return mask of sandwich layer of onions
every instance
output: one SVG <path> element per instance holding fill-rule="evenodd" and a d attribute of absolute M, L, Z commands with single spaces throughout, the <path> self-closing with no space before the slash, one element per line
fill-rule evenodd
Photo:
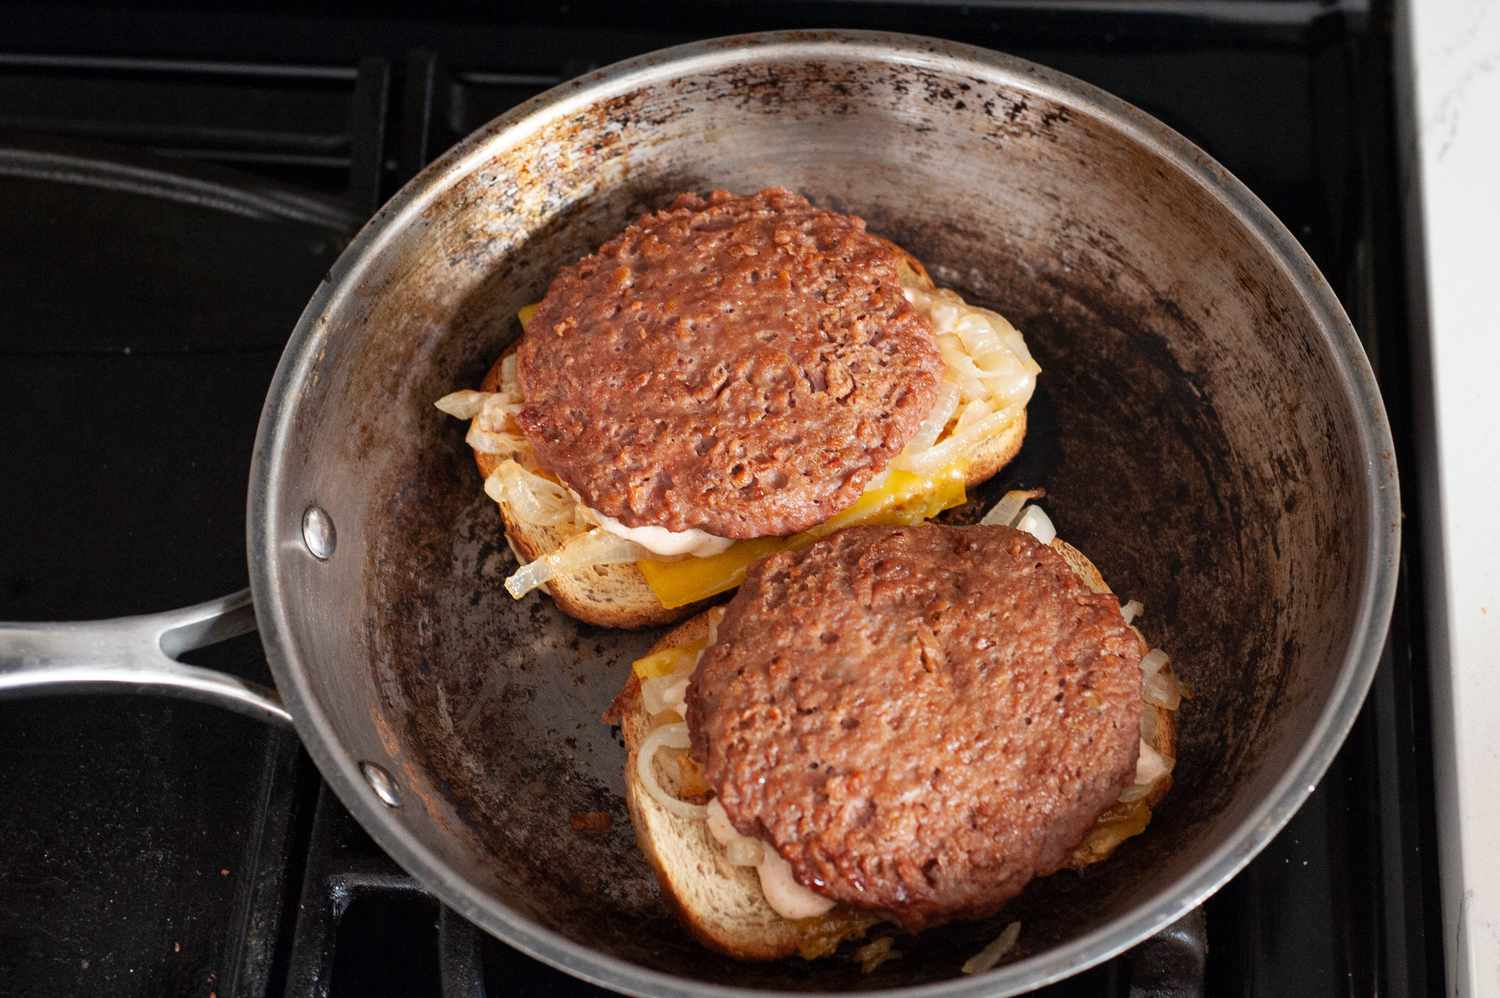
<path fill-rule="evenodd" d="M 945 289 L 926 289 L 911 272 L 903 272 L 903 293 L 914 309 L 927 317 L 934 330 L 946 373 L 936 404 L 893 467 L 927 475 L 959 460 L 988 438 L 1004 429 L 1028 404 L 1041 369 L 1030 355 L 1021 333 L 999 313 L 968 304 L 955 292 Z"/>
<path fill-rule="evenodd" d="M 472 422 L 465 441 L 475 450 L 502 458 L 484 485 L 487 495 L 503 505 L 513 521 L 542 527 L 561 539 L 556 548 L 519 569 L 506 580 L 506 589 L 517 600 L 556 577 L 574 574 L 596 566 L 718 554 L 732 542 L 700 530 L 675 532 L 656 527 L 629 527 L 583 505 L 571 491 L 544 475 L 513 417 L 522 405 L 514 355 L 503 360 L 497 392 L 457 391 L 435 403 L 443 412 Z M 954 291 L 924 289 L 914 274 L 903 271 L 903 292 L 911 306 L 931 321 L 946 371 L 936 404 L 891 467 L 921 475 L 935 475 L 948 467 L 961 466 L 975 449 L 1014 420 L 1030 400 L 1040 368 L 1032 358 L 1019 331 L 997 313 L 968 304 Z"/>

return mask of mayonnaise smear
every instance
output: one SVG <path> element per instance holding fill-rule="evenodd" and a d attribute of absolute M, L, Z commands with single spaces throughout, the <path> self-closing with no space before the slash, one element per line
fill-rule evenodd
<path fill-rule="evenodd" d="M 673 531 L 657 526 L 628 527 L 616 519 L 588 507 L 583 507 L 584 518 L 592 520 L 608 533 L 634 543 L 659 556 L 666 557 L 685 555 L 707 557 L 722 553 L 735 542 L 731 539 L 719 537 L 697 528 L 680 531 Z"/>

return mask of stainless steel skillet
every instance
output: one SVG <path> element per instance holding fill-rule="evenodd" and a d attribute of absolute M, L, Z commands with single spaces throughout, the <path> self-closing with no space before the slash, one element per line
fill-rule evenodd
<path fill-rule="evenodd" d="M 794 32 L 714 40 L 631 60 L 552 90 L 491 123 L 424 171 L 366 225 L 314 297 L 288 345 L 262 414 L 248 500 L 253 609 L 282 697 L 169 661 L 169 656 L 250 626 L 248 596 L 126 622 L 0 626 L 0 691 L 28 693 L 107 685 L 207 698 L 264 718 L 291 719 L 328 780 L 376 840 L 447 903 L 506 941 L 576 974 L 624 991 L 677 994 L 910 988 L 932 994 L 1013 994 L 1087 967 L 1172 921 L 1239 869 L 1279 829 L 1321 775 L 1356 714 L 1377 662 L 1394 590 L 1399 508 L 1391 443 L 1376 385 L 1342 309 L 1310 261 L 1263 205 L 1208 157 L 1150 117 L 1080 82 L 1010 57 L 928 39 L 860 32 Z M 579 627 L 538 598 L 514 605 L 496 584 L 507 556 L 492 506 L 477 489 L 459 436 L 430 403 L 451 388 L 472 383 L 514 333 L 514 309 L 541 294 L 551 274 L 671 191 L 714 186 L 742 190 L 782 183 L 856 213 L 923 259 L 939 279 L 1003 310 L 1023 331 L 1045 370 L 1025 453 L 997 484 L 1045 484 L 1058 528 L 1097 562 L 1116 589 L 1147 604 L 1146 634 L 1167 648 L 1196 695 L 1185 709 L 1177 785 L 1148 832 L 1095 871 L 1040 881 L 998 922 L 923 935 L 869 978 L 847 961 L 740 965 L 703 950 L 677 929 L 660 902 L 619 803 L 621 748 L 597 718 L 647 636 Z M 961 962 L 1017 917 L 1024 933 L 1011 962 L 979 980 L 960 976 Z M 611 835 L 581 839 L 568 827 L 573 812 L 612 811 Z"/>

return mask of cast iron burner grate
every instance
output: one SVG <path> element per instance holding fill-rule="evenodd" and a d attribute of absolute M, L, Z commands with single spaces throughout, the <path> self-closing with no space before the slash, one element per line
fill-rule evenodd
<path fill-rule="evenodd" d="M 1408 448 L 1412 429 L 1406 366 L 1403 239 L 1388 205 L 1395 203 L 1390 17 L 1362 6 L 1274 1 L 1236 5 L 774 4 L 753 11 L 715 3 L 654 5 L 650 13 L 540 14 L 525 22 L 485 25 L 466 12 L 417 22 L 384 15 L 337 21 L 288 13 L 215 15 L 59 10 L 21 20 L 0 52 L 0 128 L 48 136 L 50 155 L 83 155 L 70 142 L 102 143 L 234 167 L 249 189 L 261 180 L 294 184 L 310 196 L 275 205 L 337 241 L 442 149 L 517 102 L 595 66 L 691 38 L 778 27 L 871 27 L 939 35 L 1014 53 L 1087 79 L 1143 107 L 1206 148 L 1257 192 L 1303 241 L 1349 309 L 1381 378 L 1399 448 Z M 1264 853 L 1204 906 L 1150 941 L 1041 994 L 1142 996 L 1430 993 L 1442 991 L 1436 920 L 1420 596 L 1409 579 L 1398 597 L 1391 645 L 1361 718 L 1318 791 Z M 175 972 L 76 978 L 98 992 L 303 996 L 389 994 L 462 996 L 595 993 L 592 988 L 502 945 L 441 905 L 387 858 L 332 796 L 290 734 L 255 734 L 260 777 L 252 792 L 258 812 L 240 868 L 219 871 L 253 885 L 234 894 L 215 964 L 192 982 Z M 63 897 L 56 908 L 0 909 L 0 972 L 28 994 L 69 994 L 72 979 L 44 960 L 12 968 L 4 952 L 48 952 L 27 934 L 35 922 L 74 920 L 84 953 L 108 950 L 113 937 Z M 249 637 L 203 655 L 205 663 L 264 675 L 257 642 Z M 170 720 L 162 739 L 240 738 L 241 727 Z M 18 815 L 56 782 L 41 773 L 5 800 Z M 42 742 L 66 704 L 5 736 Z M 158 608 L 73 601 L 68 612 L 96 616 Z M 26 607 L 27 587 L 53 592 L 22 572 L 5 585 L 14 605 Z M 48 344 L 4 339 L 0 354 L 51 357 Z M 247 349 L 268 376 L 277 344 L 256 341 Z M 201 920 L 216 917 L 211 897 L 181 902 Z M 82 877 L 131 876 L 90 866 L 87 854 L 72 873 Z M 218 484 L 223 502 L 240 506 L 239 481 Z M 58 361 L 102 346 L 56 347 Z M 175 342 L 162 349 L 191 355 L 199 346 Z M 21 554 L 12 564 L 55 564 Z M 32 139 L 0 145 L 34 150 Z M 13 477 L 31 469 L 0 464 Z"/>

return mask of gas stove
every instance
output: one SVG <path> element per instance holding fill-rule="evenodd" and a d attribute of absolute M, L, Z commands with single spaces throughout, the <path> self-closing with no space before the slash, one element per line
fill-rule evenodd
<path fill-rule="evenodd" d="M 527 97 L 600 64 L 691 39 L 770 28 L 844 26 L 927 33 L 1009 52 L 1086 79 L 1146 109 L 1207 150 L 1271 206 L 1314 257 L 1350 313 L 1380 377 L 1399 449 L 1413 446 L 1406 241 L 1392 206 L 1397 200 L 1392 18 L 1380 4 L 1291 2 L 1048 4 L 655 4 L 647 11 L 562 9 L 507 19 L 479 5 L 448 7 L 417 20 L 395 7 L 356 16 L 53 9 L 14 13 L 0 50 L 0 226 L 7 252 L 0 264 L 0 418 L 11 430 L 0 456 L 0 619 L 82 619 L 153 611 L 200 601 L 244 585 L 244 490 L 261 399 L 299 311 L 347 240 L 384 199 L 450 143 Z M 583 995 L 597 990 L 503 946 L 444 907 L 382 854 L 325 788 L 294 736 L 195 703 L 91 696 L 0 703 L 0 992 L 29 995 Z M 1039 995 L 1176 995 L 1431 994 L 1443 989 L 1421 583 L 1404 579 L 1386 655 L 1358 725 L 1317 791 L 1267 850 L 1198 911 L 1134 950 Z M 253 634 L 196 654 L 196 662 L 270 682 Z M 1421 538 L 1407 534 L 1404 559 L 1418 564 Z"/>

